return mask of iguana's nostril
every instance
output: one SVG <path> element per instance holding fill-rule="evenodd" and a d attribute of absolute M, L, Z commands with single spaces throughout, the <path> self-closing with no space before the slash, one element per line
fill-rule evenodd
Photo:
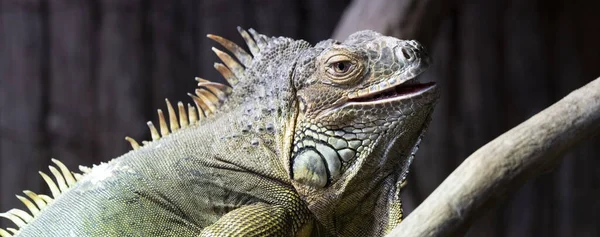
<path fill-rule="evenodd" d="M 417 60 L 424 65 L 428 65 L 430 60 L 427 52 L 423 46 L 418 42 L 414 40 L 408 40 L 403 42 L 399 47 L 395 49 L 398 60 L 402 60 L 406 62 L 412 62 Z"/>
<path fill-rule="evenodd" d="M 404 46 L 402 49 L 401 47 L 401 52 L 404 58 L 410 61 L 412 59 L 413 55 L 413 53 L 406 48 Z"/>

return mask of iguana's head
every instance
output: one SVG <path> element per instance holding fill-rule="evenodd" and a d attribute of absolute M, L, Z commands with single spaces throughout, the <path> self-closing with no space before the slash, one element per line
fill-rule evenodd
<path fill-rule="evenodd" d="M 428 121 L 438 96 L 438 92 L 434 83 L 420 83 L 416 77 L 429 67 L 429 58 L 423 47 L 418 42 L 410 40 L 401 40 L 371 31 L 361 31 L 352 35 L 344 42 L 330 40 L 321 42 L 314 47 L 304 51 L 297 61 L 292 77 L 297 96 L 299 110 L 295 125 L 292 151 L 289 165 L 291 176 L 296 186 L 307 198 L 309 205 L 313 197 L 326 195 L 332 197 L 345 191 L 346 186 L 357 179 L 372 179 L 376 181 L 381 177 L 392 174 L 404 176 L 418 140 Z M 363 183 L 371 183 L 367 180 Z"/>

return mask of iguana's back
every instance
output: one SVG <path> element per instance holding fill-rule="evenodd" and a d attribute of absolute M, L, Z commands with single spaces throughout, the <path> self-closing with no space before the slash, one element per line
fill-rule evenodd
<path fill-rule="evenodd" d="M 161 139 L 159 143 L 152 143 L 104 164 L 95 167 L 69 190 L 58 198 L 32 223 L 22 230 L 23 236 L 196 236 L 205 227 L 215 222 L 223 215 L 239 207 L 254 204 L 282 205 L 289 206 L 296 205 L 295 211 L 303 212 L 304 221 L 308 220 L 308 211 L 301 202 L 283 171 L 283 167 L 274 162 L 276 154 L 271 150 L 261 145 L 251 146 L 249 141 L 242 141 L 238 144 L 224 142 L 217 134 L 229 134 L 234 126 L 224 126 L 221 119 L 205 123 L 194 130 L 183 130 Z M 246 166 L 238 165 L 230 160 L 240 158 L 250 162 Z M 243 153 L 234 145 L 245 146 Z M 255 167 L 270 167 L 269 170 L 260 170 Z"/>

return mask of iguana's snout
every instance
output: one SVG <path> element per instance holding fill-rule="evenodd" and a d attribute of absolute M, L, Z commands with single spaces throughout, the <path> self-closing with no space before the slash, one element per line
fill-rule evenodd
<path fill-rule="evenodd" d="M 417 90 L 417 88 L 411 88 L 418 83 L 417 77 L 429 67 L 430 63 L 430 58 L 424 47 L 416 41 L 412 40 L 401 40 L 391 37 L 383 36 L 365 45 L 368 56 L 370 74 L 364 79 L 363 83 L 354 89 L 349 91 L 347 97 L 349 102 L 356 101 L 376 101 L 383 97 L 393 97 L 392 91 L 397 95 L 409 92 L 407 89 Z"/>
<path fill-rule="evenodd" d="M 428 68 L 430 61 L 429 55 L 421 44 L 412 40 L 402 40 L 385 36 L 372 31 L 363 31 L 353 34 L 343 42 L 329 40 L 318 44 L 299 58 L 293 78 L 296 87 L 299 106 L 299 115 L 296 122 L 293 146 L 290 163 L 291 178 L 311 188 L 323 188 L 338 181 L 355 165 L 357 160 L 366 160 L 376 147 L 387 147 L 401 135 L 416 136 L 412 133 L 420 131 L 438 96 L 435 83 L 420 83 L 417 77 Z M 410 141 L 408 146 L 415 145 Z"/>

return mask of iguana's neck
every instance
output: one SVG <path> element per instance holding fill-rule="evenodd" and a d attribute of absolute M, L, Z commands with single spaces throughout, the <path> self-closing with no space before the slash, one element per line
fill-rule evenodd
<path fill-rule="evenodd" d="M 239 143 L 241 153 L 245 149 L 258 146 L 262 146 L 271 150 L 281 164 L 287 164 L 291 147 L 293 129 L 297 113 L 296 95 L 292 82 L 292 75 L 298 57 L 304 49 L 310 47 L 310 43 L 303 41 L 296 41 L 285 38 L 273 38 L 260 54 L 254 57 L 252 65 L 245 69 L 244 75 L 234 87 L 232 93 L 224 104 L 210 120 L 225 120 L 222 126 L 231 126 L 228 134 L 214 134 L 220 136 L 224 144 L 238 144 L 239 140 L 244 142 Z"/>
<path fill-rule="evenodd" d="M 343 236 L 354 233 L 358 233 L 362 236 L 378 236 L 384 234 L 389 224 L 400 221 L 388 218 L 398 216 L 401 212 L 399 193 L 399 185 L 405 179 L 410 164 L 417 150 L 429 122 L 432 111 L 416 111 L 413 116 L 405 121 L 406 125 L 417 129 L 401 129 L 405 131 L 397 136 L 387 137 L 385 133 L 379 138 L 388 142 L 382 143 L 374 141 L 378 145 L 373 148 L 370 156 L 378 158 L 359 160 L 352 169 L 357 171 L 350 173 L 350 182 L 335 182 L 330 189 L 334 192 L 300 190 L 304 197 L 309 197 L 309 208 L 324 226 L 337 235 Z"/>

